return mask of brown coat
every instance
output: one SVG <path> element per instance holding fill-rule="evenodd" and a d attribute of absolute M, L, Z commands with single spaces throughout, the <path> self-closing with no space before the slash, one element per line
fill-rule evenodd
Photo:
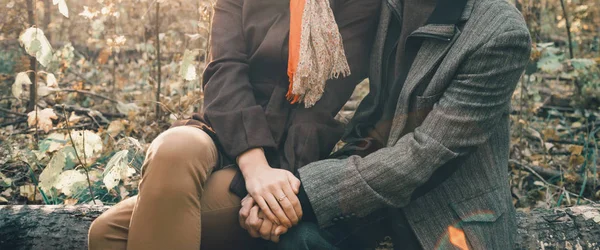
<path fill-rule="evenodd" d="M 270 166 L 294 171 L 301 166 L 327 157 L 342 135 L 344 127 L 333 118 L 349 98 L 356 85 L 367 76 L 369 56 L 377 25 L 380 1 L 376 0 L 329 0 L 344 41 L 345 50 L 352 74 L 346 78 L 329 81 L 322 98 L 314 107 L 307 109 L 300 105 L 290 105 L 285 97 L 289 83 L 287 75 L 289 16 L 289 1 L 281 0 L 217 0 L 211 37 L 212 49 L 212 59 L 204 74 L 205 101 L 204 120 L 215 132 L 215 138 L 221 154 L 221 167 L 226 167 L 235 163 L 235 158 L 249 148 L 264 147 Z M 232 191 L 239 195 L 245 195 L 245 185 L 239 173 L 231 185 Z"/>

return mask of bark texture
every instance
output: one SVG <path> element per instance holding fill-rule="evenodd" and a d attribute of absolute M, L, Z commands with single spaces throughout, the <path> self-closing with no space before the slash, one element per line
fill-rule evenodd
<path fill-rule="evenodd" d="M 105 206 L 0 206 L 0 249 L 18 250 L 23 249 L 45 250 L 60 249 L 87 249 L 86 241 L 88 227 L 93 220 L 109 207 Z M 595 205 L 549 210 L 535 210 L 529 213 L 519 212 L 518 217 L 518 236 L 516 249 L 600 249 L 600 205 Z"/>

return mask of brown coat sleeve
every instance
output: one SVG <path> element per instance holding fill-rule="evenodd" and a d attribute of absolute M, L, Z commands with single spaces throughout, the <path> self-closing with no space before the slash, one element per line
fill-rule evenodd
<path fill-rule="evenodd" d="M 204 78 L 205 98 L 205 119 L 215 131 L 221 145 L 226 154 L 233 158 L 251 148 L 260 147 L 277 147 L 271 134 L 265 114 L 261 106 L 257 104 L 249 78 L 249 64 L 245 39 L 242 27 L 242 7 L 243 1 L 237 0 L 218 0 L 215 9 L 211 39 L 212 49 L 211 48 L 212 60 L 205 72 Z"/>

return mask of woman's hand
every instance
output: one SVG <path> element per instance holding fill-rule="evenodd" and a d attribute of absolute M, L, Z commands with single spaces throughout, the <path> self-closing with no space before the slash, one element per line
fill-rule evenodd
<path fill-rule="evenodd" d="M 269 166 L 262 149 L 251 149 L 244 153 L 238 157 L 238 164 L 244 176 L 247 191 L 262 211 L 270 221 L 278 225 L 282 225 L 289 228 L 297 224 L 302 216 L 302 209 L 299 201 L 296 195 L 298 193 L 300 185 L 300 180 L 287 170 L 275 169 Z"/>
<path fill-rule="evenodd" d="M 239 222 L 241 227 L 247 230 L 252 237 L 257 238 L 261 237 L 263 239 L 272 241 L 276 243 L 278 242 L 280 236 L 288 231 L 286 227 L 272 223 L 269 219 L 262 219 L 266 216 L 264 214 L 255 203 L 251 196 L 247 195 L 242 201 L 242 207 L 239 213 Z"/>

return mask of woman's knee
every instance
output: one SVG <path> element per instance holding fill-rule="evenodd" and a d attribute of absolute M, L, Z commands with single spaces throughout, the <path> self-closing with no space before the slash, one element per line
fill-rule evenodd
<path fill-rule="evenodd" d="M 102 215 L 94 220 L 90 226 L 88 233 L 88 247 L 90 250 L 99 249 L 107 249 L 106 247 L 110 241 L 108 239 L 113 230 L 112 229 L 106 217 Z"/>
<path fill-rule="evenodd" d="M 158 136 L 151 144 L 148 150 L 147 155 L 148 161 L 159 161 L 166 164 L 161 164 L 153 167 L 166 167 L 170 168 L 174 167 L 187 166 L 211 168 L 217 163 L 218 156 L 216 147 L 211 137 L 205 132 L 197 128 L 186 126 L 182 126 L 169 129 Z"/>
<path fill-rule="evenodd" d="M 201 188 L 217 163 L 217 149 L 211 137 L 203 131 L 197 128 L 186 126 L 180 126 L 168 130 L 159 135 L 151 144 L 146 156 L 146 160 L 142 170 L 142 180 L 140 184 L 140 192 L 146 199 L 154 197 L 159 200 L 166 199 L 186 199 L 184 194 L 193 195 L 198 195 L 198 192 L 203 192 Z"/>
<path fill-rule="evenodd" d="M 115 205 L 106 211 L 92 222 L 88 231 L 88 243 L 89 249 L 125 249 L 128 236 L 129 225 L 131 221 L 131 216 L 137 200 L 137 196 L 133 196 Z"/>

